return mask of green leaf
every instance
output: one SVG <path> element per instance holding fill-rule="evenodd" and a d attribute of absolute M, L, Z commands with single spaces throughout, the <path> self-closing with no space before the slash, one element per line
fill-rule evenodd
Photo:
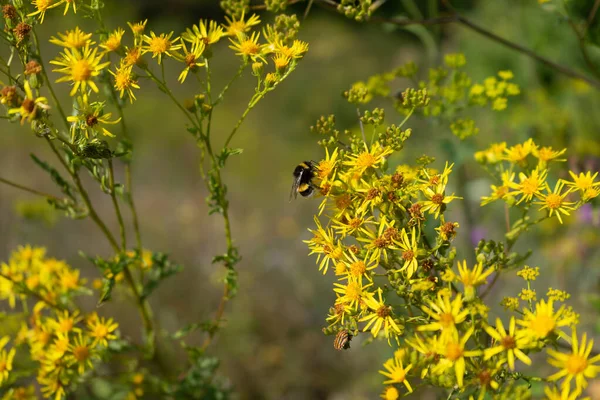
<path fill-rule="evenodd" d="M 242 153 L 244 149 L 240 148 L 228 148 L 226 147 L 221 150 L 221 152 L 217 157 L 218 164 L 220 168 L 224 167 L 227 160 L 231 155 L 237 155 Z"/>

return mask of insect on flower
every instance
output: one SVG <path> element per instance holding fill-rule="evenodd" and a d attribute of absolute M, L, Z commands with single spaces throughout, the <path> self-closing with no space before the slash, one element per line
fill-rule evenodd
<path fill-rule="evenodd" d="M 337 350 L 347 349 L 350 348 L 350 342 L 353 336 L 352 336 L 345 328 L 337 333 L 335 338 L 334 341 L 334 348 Z"/>
<path fill-rule="evenodd" d="M 290 201 L 294 198 L 296 198 L 298 193 L 304 197 L 308 197 L 312 195 L 314 191 L 314 186 L 312 181 L 315 176 L 316 163 L 312 161 L 303 161 L 295 168 L 293 173 L 294 179 L 290 195 Z"/>

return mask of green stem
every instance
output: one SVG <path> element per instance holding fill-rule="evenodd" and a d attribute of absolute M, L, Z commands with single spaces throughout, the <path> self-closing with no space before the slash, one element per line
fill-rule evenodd
<path fill-rule="evenodd" d="M 123 221 L 122 215 L 120 209 L 116 196 L 114 175 L 114 171 L 112 159 L 108 159 L 109 172 L 109 176 L 110 194 L 117 218 L 119 224 L 121 241 L 121 248 L 124 253 L 127 249 L 126 234 L 125 225 Z"/>
<path fill-rule="evenodd" d="M 414 113 L 415 107 L 413 107 L 406 116 L 403 120 L 399 125 L 398 128 L 401 128 L 408 120 L 412 115 Z"/>
<path fill-rule="evenodd" d="M 194 127 L 198 128 L 196 121 L 192 117 L 190 113 L 179 103 L 165 83 L 156 77 L 149 68 L 145 67 L 144 70 L 153 81 L 167 94 L 176 105 L 186 116 L 190 121 Z"/>
<path fill-rule="evenodd" d="M 71 129 L 65 113 L 55 93 L 50 80 L 46 71 L 46 65 L 43 60 L 41 53 L 41 49 L 39 45 L 39 41 L 34 27 L 32 31 L 38 55 L 39 61 L 42 66 L 42 74 L 55 104 L 59 112 L 67 130 L 67 132 Z"/>
<path fill-rule="evenodd" d="M 261 92 L 253 96 L 246 109 L 228 137 L 224 145 L 225 149 L 226 148 L 241 125 L 249 113 L 254 107 L 264 96 L 268 92 Z"/>
<path fill-rule="evenodd" d="M 3 178 L 0 178 L 0 182 L 5 184 L 25 191 L 40 196 L 57 201 L 60 201 L 60 199 L 50 194 L 45 193 L 19 184 L 8 180 Z"/>
<path fill-rule="evenodd" d="M 88 194 L 81 182 L 79 175 L 71 170 L 66 163 L 50 139 L 47 136 L 46 139 L 52 150 L 72 177 L 83 200 L 88 210 L 90 216 L 106 237 L 114 251 L 118 254 L 120 250 L 117 242 L 102 220 L 98 215 L 92 204 Z M 144 325 L 146 333 L 146 340 L 150 343 L 152 351 L 154 351 L 156 338 L 155 337 L 152 318 L 152 311 L 148 303 L 143 297 L 140 289 L 134 279 L 129 266 L 125 266 L 123 271 L 127 282 L 135 296 L 137 303 Z"/>
<path fill-rule="evenodd" d="M 215 101 L 212 105 L 213 107 L 219 104 L 222 100 L 224 96 L 229 89 L 232 84 L 239 78 L 244 70 L 247 66 L 248 65 L 247 63 L 243 63 L 240 67 L 237 72 L 234 76 L 225 86 Z"/>
<path fill-rule="evenodd" d="M 284 81 L 295 68 L 295 64 L 291 64 L 288 69 L 281 78 L 270 87 L 267 88 L 260 92 L 255 94 L 250 101 L 246 109 L 228 137 L 223 147 L 227 147 L 230 142 L 237 131 L 248 114 L 265 95 L 269 92 L 275 89 L 280 83 Z"/>

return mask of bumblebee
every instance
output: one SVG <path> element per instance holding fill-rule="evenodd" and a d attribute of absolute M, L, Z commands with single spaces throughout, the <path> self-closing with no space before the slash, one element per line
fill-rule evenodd
<path fill-rule="evenodd" d="M 304 161 L 295 167 L 293 174 L 294 179 L 290 195 L 290 201 L 294 198 L 296 198 L 298 193 L 303 197 L 307 197 L 311 196 L 314 192 L 315 188 L 312 181 L 315 176 L 315 172 L 317 164 L 312 161 Z"/>

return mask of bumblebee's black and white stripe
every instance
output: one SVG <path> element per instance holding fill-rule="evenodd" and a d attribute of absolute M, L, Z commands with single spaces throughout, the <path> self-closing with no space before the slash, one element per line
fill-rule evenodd
<path fill-rule="evenodd" d="M 337 350 L 347 349 L 350 348 L 350 342 L 352 338 L 352 336 L 345 328 L 337 333 L 335 338 L 334 341 L 334 348 Z"/>
<path fill-rule="evenodd" d="M 294 179 L 290 195 L 290 201 L 294 198 L 296 198 L 298 193 L 304 197 L 308 197 L 313 194 L 315 189 L 312 181 L 315 176 L 316 163 L 312 161 L 304 161 L 297 166 L 294 170 L 293 175 Z"/>

